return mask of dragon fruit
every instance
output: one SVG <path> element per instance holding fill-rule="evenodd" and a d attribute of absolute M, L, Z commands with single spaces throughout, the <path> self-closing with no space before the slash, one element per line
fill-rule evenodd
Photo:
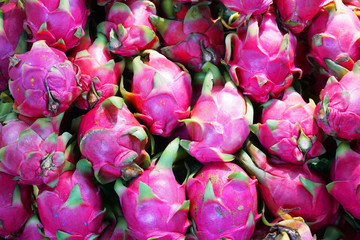
<path fill-rule="evenodd" d="M 245 97 L 241 93 L 234 85 L 231 81 L 227 82 L 225 86 L 219 85 L 213 86 L 213 74 L 210 69 L 205 78 L 201 95 L 191 112 L 190 118 L 184 120 L 191 140 L 182 140 L 181 145 L 193 156 L 198 160 L 203 163 L 215 161 L 232 161 L 234 158 L 233 154 L 240 148 L 250 132 L 249 124 L 252 124 L 253 118 L 253 108 L 251 102 Z"/>
<path fill-rule="evenodd" d="M 216 240 L 219 239 L 236 239 L 240 240 L 249 239 L 254 231 L 255 225 L 257 220 L 260 216 L 257 212 L 257 201 L 256 180 L 249 178 L 245 171 L 237 165 L 233 163 L 227 163 L 217 162 L 215 163 L 209 163 L 202 168 L 195 176 L 189 179 L 186 185 L 186 190 L 190 203 L 190 214 L 194 224 L 194 231 L 198 239 Z"/>
<path fill-rule="evenodd" d="M 321 100 L 317 105 L 315 111 L 315 116 L 319 127 L 320 127 L 329 135 L 343 139 L 351 140 L 360 138 L 360 107 L 358 103 L 359 102 L 360 92 L 359 84 L 360 80 L 360 60 L 353 65 L 353 70 L 345 74 L 339 82 L 334 76 L 329 78 L 327 83 L 320 95 Z"/>
<path fill-rule="evenodd" d="M 11 1 L 0 8 L 0 43 L 1 47 L 0 52 L 0 91 L 5 90 L 8 86 L 9 75 L 8 73 L 9 61 L 9 57 L 16 53 L 22 53 L 26 51 L 26 44 L 24 30 L 22 26 L 25 19 L 25 13 L 23 8 L 20 2 L 15 1 Z"/>
<path fill-rule="evenodd" d="M 156 49 L 159 45 L 159 40 L 155 33 L 155 30 L 149 21 L 149 16 L 156 13 L 156 7 L 152 2 L 145 0 L 130 0 L 125 3 L 119 0 L 112 2 L 106 16 L 106 20 L 98 25 L 98 31 L 104 34 L 107 38 L 109 42 L 108 42 L 107 46 L 110 51 L 125 57 L 129 57 L 137 54 L 146 49 Z"/>
<path fill-rule="evenodd" d="M 31 195 L 32 187 L 16 183 L 18 182 L 13 179 L 13 176 L 0 172 L 0 224 L 0 237 L 7 239 L 13 239 L 13 234 L 20 230 L 27 220 L 32 214 L 31 205 L 32 199 Z"/>
<path fill-rule="evenodd" d="M 268 209 L 276 218 L 278 210 L 282 209 L 291 210 L 291 215 L 302 217 L 309 226 L 312 231 L 316 231 L 329 224 L 335 219 L 335 215 L 339 206 L 338 202 L 327 192 L 325 181 L 315 173 L 309 170 L 306 164 L 300 166 L 286 163 L 280 164 L 270 164 L 271 159 L 266 157 L 260 150 L 250 143 L 247 143 L 247 151 L 251 154 L 252 158 L 242 149 L 239 159 L 242 164 L 249 174 L 256 177 L 259 181 L 258 190 Z"/>
<path fill-rule="evenodd" d="M 101 102 L 108 97 L 116 95 L 118 91 L 118 80 L 124 67 L 121 62 L 115 62 L 112 58 L 109 51 L 106 48 L 106 44 L 107 40 L 104 36 L 99 34 L 97 38 L 91 46 L 84 50 L 77 53 L 74 59 L 72 59 L 73 64 L 78 66 L 81 72 L 79 81 L 82 91 L 81 95 L 74 101 L 79 108 L 87 110 L 92 108 L 97 104 Z"/>
<path fill-rule="evenodd" d="M 125 179 L 129 179 L 142 173 L 142 169 L 138 166 L 148 164 L 149 160 L 149 156 L 145 150 L 145 146 L 148 140 L 148 138 L 143 126 L 139 123 L 128 109 L 122 98 L 114 96 L 106 99 L 100 104 L 86 114 L 82 116 L 78 131 L 78 141 L 81 154 L 91 162 L 95 172 L 95 176 L 101 183 L 105 183 L 113 181 L 117 178 L 122 177 Z"/>
<path fill-rule="evenodd" d="M 235 83 L 239 85 L 245 95 L 247 95 L 256 102 L 265 102 L 271 97 L 276 97 L 292 83 L 294 73 L 302 74 L 302 70 L 294 66 L 294 57 L 296 45 L 296 37 L 291 33 L 283 34 L 279 29 L 276 22 L 275 15 L 272 11 L 268 11 L 263 17 L 261 21 L 256 20 L 259 18 L 250 18 L 248 25 L 247 32 L 244 32 L 242 28 L 238 28 L 238 33 L 231 33 L 227 35 L 225 40 L 226 46 L 226 53 L 225 62 L 230 65 L 230 73 Z"/>
<path fill-rule="evenodd" d="M 44 228 L 44 236 L 52 240 L 59 239 L 95 239 L 101 232 L 103 227 L 102 223 L 102 219 L 105 213 L 102 207 L 102 202 L 100 194 L 100 188 L 95 186 L 92 177 L 92 172 L 90 163 L 84 159 L 77 162 L 76 171 L 67 171 L 60 176 L 58 185 L 54 189 L 48 188 L 40 188 L 39 194 L 36 199 L 38 208 L 39 216 Z"/>
<path fill-rule="evenodd" d="M 295 91 L 291 86 L 284 91 L 283 99 L 273 99 L 264 104 L 260 122 L 251 126 L 252 131 L 257 135 L 261 143 L 268 151 L 268 152 L 277 156 L 284 161 L 295 164 L 302 164 L 307 160 L 318 156 L 324 153 L 325 149 L 322 144 L 325 137 L 323 132 L 317 125 L 314 115 L 316 105 L 312 100 L 307 104 L 303 99 L 300 94 Z"/>
<path fill-rule="evenodd" d="M 30 217 L 24 226 L 24 227 L 21 233 L 18 237 L 14 238 L 17 240 L 43 240 L 43 236 L 42 235 L 39 231 L 39 229 L 42 229 L 43 227 L 38 218 L 36 215 L 34 215 Z"/>
<path fill-rule="evenodd" d="M 172 130 L 181 124 L 178 120 L 188 118 L 190 111 L 189 107 L 192 94 L 191 81 L 190 75 L 185 69 L 180 67 L 159 53 L 153 50 L 147 50 L 140 56 L 136 57 L 133 61 L 133 68 L 134 74 L 132 82 L 132 91 L 128 93 L 125 89 L 122 82 L 120 90 L 125 100 L 135 107 L 139 113 L 135 115 L 144 122 L 149 128 L 151 133 L 157 134 L 163 136 L 169 136 Z"/>
<path fill-rule="evenodd" d="M 183 64 L 190 69 L 197 71 L 201 71 L 202 65 L 206 62 L 211 62 L 215 64 L 219 63 L 224 54 L 224 34 L 222 25 L 220 20 L 213 20 L 210 13 L 209 2 L 202 2 L 193 6 L 188 10 L 184 19 L 182 20 L 168 20 L 155 15 L 149 17 L 151 22 L 160 34 L 163 40 L 163 43 L 165 47 L 161 48 L 161 52 L 170 59 Z"/>
<path fill-rule="evenodd" d="M 348 7 L 343 4 L 341 0 L 335 0 L 327 4 L 324 8 L 314 19 L 308 31 L 308 40 L 311 47 L 310 52 L 310 56 L 322 67 L 329 71 L 333 70 L 326 65 L 325 59 L 329 59 L 349 70 L 351 70 L 355 62 L 360 59 L 360 53 L 358 50 L 360 46 L 360 21 L 354 12 Z M 338 30 L 340 26 L 341 31 Z"/>
<path fill-rule="evenodd" d="M 186 231 L 190 224 L 188 219 L 189 203 L 186 199 L 185 188 L 184 184 L 180 185 L 176 180 L 172 170 L 172 165 L 176 157 L 179 146 L 179 139 L 175 138 L 166 148 L 155 165 L 155 159 L 149 168 L 143 172 L 143 174 L 134 179 L 125 187 L 120 179 L 116 181 L 115 190 L 119 196 L 121 205 L 125 219 L 128 223 L 129 233 L 134 239 L 184 239 Z"/>
<path fill-rule="evenodd" d="M 86 22 L 89 12 L 86 7 L 84 0 L 25 0 L 26 20 L 23 27 L 32 35 L 32 41 L 45 40 L 48 45 L 63 51 L 69 50 L 79 44 L 79 40 L 83 37 Z"/>
<path fill-rule="evenodd" d="M 68 59 L 64 53 L 54 48 L 48 47 L 44 41 L 36 41 L 33 45 L 30 51 L 23 54 L 15 54 L 10 60 L 9 73 L 10 77 L 9 88 L 14 100 L 14 110 L 21 114 L 30 117 L 36 117 L 55 116 L 65 111 L 76 98 L 80 94 L 81 90 L 77 83 L 77 75 L 78 71 Z"/>
<path fill-rule="evenodd" d="M 346 211 L 352 214 L 355 218 L 360 219 L 360 198 L 359 191 L 360 173 L 359 169 L 360 165 L 360 154 L 359 141 L 354 148 L 349 143 L 343 142 L 338 146 L 336 153 L 336 157 L 333 163 L 331 171 L 331 181 L 334 181 L 326 186 L 330 194 L 335 197 L 336 200 L 339 201 Z"/>

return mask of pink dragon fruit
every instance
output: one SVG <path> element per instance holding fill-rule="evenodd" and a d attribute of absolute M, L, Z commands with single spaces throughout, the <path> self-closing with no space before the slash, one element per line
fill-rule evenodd
<path fill-rule="evenodd" d="M 315 111 L 315 116 L 319 127 L 320 127 L 329 135 L 343 139 L 351 140 L 360 138 L 360 107 L 358 103 L 360 100 L 360 90 L 359 86 L 360 78 L 360 60 L 353 65 L 353 70 L 345 74 L 339 82 L 334 76 L 329 78 L 327 83 L 320 95 L 321 100 L 317 105 Z"/>
<path fill-rule="evenodd" d="M 193 156 L 198 160 L 203 163 L 215 161 L 232 161 L 234 158 L 233 154 L 240 148 L 250 132 L 249 124 L 252 124 L 253 118 L 253 108 L 251 102 L 245 97 L 241 93 L 230 80 L 225 86 L 219 85 L 214 86 L 212 81 L 213 75 L 211 69 L 205 78 L 201 95 L 191 112 L 190 118 L 183 120 L 187 127 L 191 141 L 185 140 L 181 140 L 181 145 Z"/>
<path fill-rule="evenodd" d="M 21 114 L 30 117 L 34 117 L 55 116 L 65 111 L 76 98 L 80 94 L 81 90 L 77 83 L 78 76 L 77 75 L 78 71 L 68 59 L 64 53 L 56 49 L 47 46 L 44 41 L 39 41 L 34 43 L 30 51 L 23 54 L 16 54 L 11 59 L 9 70 L 10 79 L 9 86 L 10 91 L 14 99 L 14 109 Z"/>
<path fill-rule="evenodd" d="M 308 40 L 311 47 L 310 52 L 310 56 L 315 59 L 320 66 L 328 70 L 333 70 L 326 65 L 325 59 L 329 59 L 349 70 L 351 70 L 355 62 L 360 59 L 360 53 L 358 50 L 360 46 L 360 21 L 354 12 L 348 7 L 343 4 L 341 0 L 334 0 L 324 7 L 324 8 L 313 20 L 308 32 Z M 341 31 L 338 30 L 340 26 Z"/>
<path fill-rule="evenodd" d="M 268 159 L 262 152 L 249 142 L 247 149 L 252 157 L 252 160 L 244 150 L 240 153 L 240 161 L 244 167 L 251 175 L 256 177 L 259 181 L 258 190 L 262 197 L 268 210 L 276 217 L 277 213 L 280 209 L 291 210 L 291 215 L 302 217 L 310 227 L 312 231 L 316 231 L 329 224 L 335 219 L 335 215 L 339 206 L 338 202 L 327 192 L 325 182 L 320 176 L 309 170 L 306 164 L 300 166 L 286 163 L 280 164 L 270 164 L 266 161 L 272 161 L 272 159 Z"/>
<path fill-rule="evenodd" d="M 178 120 L 188 118 L 190 111 L 189 107 L 192 93 L 191 82 L 191 76 L 185 69 L 180 67 L 159 53 L 153 50 L 147 50 L 140 56 L 136 57 L 133 61 L 133 68 L 134 74 L 132 82 L 132 91 L 128 93 L 125 89 L 122 81 L 120 89 L 123 97 L 140 112 L 136 114 L 149 128 L 151 133 L 165 136 L 169 136 L 172 130 L 181 124 Z"/>
<path fill-rule="evenodd" d="M 32 35 L 32 41 L 45 40 L 48 45 L 63 51 L 69 50 L 79 44 L 79 40 L 83 37 L 86 22 L 89 12 L 86 7 L 84 0 L 25 0 L 26 20 L 23 27 Z"/>
<path fill-rule="evenodd" d="M 244 32 L 242 28 L 238 28 L 238 33 L 231 33 L 226 36 L 226 55 L 225 60 L 230 66 L 230 73 L 235 83 L 239 85 L 245 95 L 248 95 L 253 101 L 264 103 L 271 97 L 276 97 L 292 83 L 294 73 L 302 74 L 302 70 L 294 67 L 294 56 L 296 45 L 296 37 L 291 33 L 283 34 L 279 29 L 276 22 L 274 13 L 270 11 L 263 16 L 261 21 L 256 20 L 259 18 L 250 18 L 248 25 L 247 32 Z"/>
<path fill-rule="evenodd" d="M 13 176 L 0 172 L 0 233 L 0 237 L 7 239 L 13 239 L 13 234 L 20 230 L 27 220 L 32 214 L 31 205 L 32 199 L 31 195 L 32 187 L 24 185 L 18 184 L 17 181 L 13 180 Z"/>
<path fill-rule="evenodd" d="M 43 227 L 38 218 L 36 215 L 34 215 L 30 217 L 24 226 L 24 227 L 21 233 L 18 237 L 14 238 L 17 240 L 43 240 L 43 236 L 42 235 L 39 231 L 39 229 L 42 229 Z"/>
<path fill-rule="evenodd" d="M 150 20 L 162 37 L 164 46 L 160 51 L 171 60 L 182 63 L 190 69 L 197 71 L 201 71 L 202 65 L 206 62 L 211 62 L 215 64 L 219 63 L 224 54 L 224 34 L 222 25 L 220 20 L 213 20 L 210 13 L 209 2 L 202 2 L 192 6 L 189 10 L 188 10 L 184 19 L 182 20 L 168 20 L 155 15 L 150 15 Z"/>
<path fill-rule="evenodd" d="M 199 240 L 203 239 L 210 240 L 227 239 L 240 240 L 249 239 L 254 231 L 255 225 L 257 220 L 260 216 L 257 212 L 257 200 L 256 181 L 248 177 L 244 170 L 234 163 L 209 163 L 202 168 L 195 176 L 189 179 L 186 185 L 186 190 L 190 203 L 190 214 L 194 223 L 194 231 Z"/>
<path fill-rule="evenodd" d="M 46 188 L 41 188 L 39 194 L 36 199 L 38 208 L 39 216 L 44 228 L 44 236 L 52 240 L 59 239 L 83 239 L 87 240 L 94 239 L 101 233 L 103 226 L 102 221 L 105 211 L 102 207 L 102 202 L 100 194 L 100 188 L 95 186 L 92 177 L 92 172 L 90 163 L 84 159 L 77 162 L 76 171 L 67 171 L 60 176 L 58 185 L 54 189 Z"/>
<path fill-rule="evenodd" d="M 132 237 L 136 239 L 184 239 L 186 231 L 190 224 L 188 219 L 189 203 L 186 199 L 185 188 L 184 184 L 180 185 L 176 180 L 172 170 L 172 165 L 176 157 L 179 146 L 179 139 L 175 138 L 166 148 L 155 165 L 155 159 L 149 168 L 143 172 L 143 174 L 132 180 L 126 188 L 123 184 L 120 179 L 116 181 L 115 189 L 119 197 L 124 216 L 128 224 L 129 232 Z"/>
<path fill-rule="evenodd" d="M 325 137 L 323 131 L 317 126 L 314 114 L 316 105 L 310 98 L 308 105 L 303 99 L 300 94 L 295 91 L 291 86 L 285 90 L 282 100 L 274 99 L 269 101 L 262 106 L 264 106 L 261 117 L 260 122 L 251 126 L 252 131 L 257 135 L 261 143 L 268 151 L 268 152 L 277 156 L 284 161 L 295 164 L 302 164 L 308 159 L 316 157 L 324 153 L 325 149 L 322 144 Z"/>
<path fill-rule="evenodd" d="M 360 164 L 360 145 L 358 141 L 357 144 L 354 148 L 349 143 L 343 142 L 337 147 L 336 156 L 332 166 L 331 173 L 331 181 L 334 181 L 326 186 L 330 194 L 335 197 L 336 200 L 339 201 L 346 211 L 352 214 L 355 218 L 360 219 L 360 197 L 359 193 L 360 171 L 359 172 Z"/>
<path fill-rule="evenodd" d="M 73 60 L 72 60 L 73 64 L 78 66 L 81 72 L 79 83 L 82 89 L 81 95 L 76 99 L 75 103 L 79 108 L 87 110 L 93 108 L 96 104 L 100 103 L 105 99 L 116 94 L 118 91 L 118 80 L 124 67 L 122 62 L 115 62 L 106 47 L 107 40 L 104 36 L 99 34 L 97 38 L 91 46 L 85 50 L 78 52 Z"/>
<path fill-rule="evenodd" d="M 145 0 L 135 0 L 125 1 L 117 0 L 112 2 L 106 16 L 106 20 L 98 25 L 98 31 L 104 34 L 109 41 L 107 46 L 110 51 L 116 54 L 127 57 L 133 56 L 146 49 L 156 49 L 159 45 L 159 40 L 155 33 L 155 30 L 149 21 L 149 16 L 156 13 L 156 7 L 151 1 Z"/>
<path fill-rule="evenodd" d="M 91 162 L 95 172 L 95 176 L 101 183 L 105 183 L 113 181 L 119 177 L 129 179 L 142 173 L 142 169 L 137 165 L 144 165 L 148 164 L 149 156 L 145 150 L 145 146 L 148 140 L 148 138 L 143 126 L 139 123 L 128 109 L 122 98 L 114 96 L 108 98 L 91 110 L 86 114 L 82 116 L 78 131 L 78 141 L 81 154 Z"/>
<path fill-rule="evenodd" d="M 5 90 L 8 86 L 9 75 L 8 73 L 9 61 L 9 57 L 16 53 L 21 53 L 26 51 L 26 44 L 24 30 L 22 26 L 25 19 L 25 13 L 23 8 L 19 1 L 11 1 L 0 8 L 0 46 L 1 44 L 0 53 L 0 91 Z"/>

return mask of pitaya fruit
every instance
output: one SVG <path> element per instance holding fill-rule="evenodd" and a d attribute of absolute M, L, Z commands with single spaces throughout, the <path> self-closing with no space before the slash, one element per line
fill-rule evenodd
<path fill-rule="evenodd" d="M 38 218 L 36 215 L 32 215 L 25 224 L 23 229 L 21 233 L 18 237 L 14 238 L 17 240 L 43 240 L 43 236 L 42 235 L 39 231 L 39 229 L 42 229 L 43 227 Z"/>
<path fill-rule="evenodd" d="M 332 166 L 331 173 L 331 179 L 332 183 L 328 184 L 327 188 L 330 194 L 335 197 L 336 200 L 339 201 L 346 211 L 352 214 L 355 218 L 360 219 L 360 196 L 359 192 L 360 172 L 359 170 L 360 166 L 360 145 L 358 141 L 354 148 L 349 143 L 343 142 L 337 147 L 336 156 Z"/>
<path fill-rule="evenodd" d="M 120 88 L 122 95 L 130 104 L 134 106 L 139 113 L 135 115 L 144 122 L 149 128 L 151 133 L 165 136 L 169 136 L 172 130 L 181 124 L 179 121 L 188 117 L 190 112 L 189 106 L 192 94 L 191 81 L 191 77 L 187 70 L 180 67 L 159 53 L 153 50 L 147 50 L 140 56 L 136 57 L 133 61 L 133 68 L 134 74 L 132 82 L 132 88 L 131 92 L 127 92 L 124 87 L 122 82 Z"/>
<path fill-rule="evenodd" d="M 22 53 L 26 51 L 26 43 L 25 39 L 26 35 L 22 26 L 25 19 L 25 13 L 22 5 L 19 1 L 15 0 L 6 4 L 0 8 L 0 67 L 0 91 L 5 90 L 8 86 L 9 75 L 8 73 L 9 61 L 9 57 L 16 53 Z"/>
<path fill-rule="evenodd" d="M 186 185 L 187 196 L 190 201 L 190 215 L 193 221 L 194 231 L 199 240 L 203 239 L 210 240 L 226 239 L 241 240 L 249 239 L 254 231 L 255 225 L 257 220 L 260 216 L 257 212 L 257 201 L 256 180 L 249 178 L 243 169 L 234 163 L 219 163 L 208 163 L 193 177 L 189 179 Z"/>
<path fill-rule="evenodd" d="M 125 57 L 129 57 L 135 55 L 144 50 L 149 49 L 156 49 L 159 45 L 159 40 L 154 31 L 155 30 L 149 21 L 149 16 L 156 13 L 156 7 L 151 1 L 145 0 L 135 0 L 125 1 L 117 0 L 112 2 L 106 16 L 106 20 L 98 25 L 98 31 L 104 34 L 109 41 L 107 46 L 110 51 Z"/>
<path fill-rule="evenodd" d="M 95 186 L 92 177 L 92 170 L 89 162 L 82 158 L 77 164 L 75 171 L 67 171 L 60 176 L 58 185 L 54 189 L 48 188 L 40 188 L 39 194 L 36 199 L 38 208 L 39 216 L 44 228 L 44 236 L 52 240 L 59 239 L 83 239 L 87 240 L 94 239 L 101 233 L 103 227 L 102 223 L 102 219 L 105 212 L 102 207 L 102 202 L 100 194 L 100 188 Z"/>
<path fill-rule="evenodd" d="M 23 185 L 14 180 L 13 176 L 0 172 L 0 233 L 0 237 L 7 239 L 13 239 L 13 234 L 20 230 L 27 220 L 32 214 L 31 204 L 32 200 L 31 194 L 32 188 L 31 186 Z"/>
<path fill-rule="evenodd" d="M 202 2 L 192 6 L 189 10 L 188 10 L 184 19 L 182 20 L 168 20 L 155 15 L 149 17 L 151 22 L 162 37 L 164 46 L 161 50 L 162 53 L 170 59 L 183 64 L 190 69 L 197 71 L 201 71 L 202 65 L 206 62 L 211 62 L 215 64 L 219 63 L 221 58 L 223 58 L 225 49 L 224 46 L 224 34 L 222 25 L 220 20 L 213 20 L 210 13 L 209 2 Z"/>
<path fill-rule="evenodd" d="M 250 130 L 249 126 L 253 121 L 253 108 L 251 102 L 245 97 L 241 93 L 230 80 L 224 86 L 220 85 L 213 86 L 213 74 L 210 69 L 205 78 L 201 95 L 191 112 L 190 118 L 183 120 L 185 122 L 191 141 L 185 140 L 181 140 L 181 145 L 193 156 L 198 160 L 203 163 L 215 161 L 231 161 L 235 158 L 232 154 L 241 148 L 243 143 L 249 134 Z"/>
<path fill-rule="evenodd" d="M 85 26 L 89 12 L 86 7 L 84 0 L 25 0 L 26 20 L 23 27 L 32 35 L 32 41 L 45 40 L 48 45 L 63 51 L 69 50 L 79 44 L 79 40 L 83 37 Z"/>
<path fill-rule="evenodd" d="M 21 114 L 30 117 L 34 117 L 55 116 L 65 111 L 76 98 L 80 94 L 81 90 L 77 83 L 77 75 L 78 71 L 68 59 L 64 53 L 56 49 L 47 46 L 44 41 L 39 41 L 34 43 L 30 51 L 23 54 L 15 54 L 10 60 L 9 73 L 10 77 L 9 88 L 14 100 L 14 110 Z"/>
<path fill-rule="evenodd" d="M 268 152 L 277 156 L 284 161 L 295 164 L 302 164 L 307 160 L 314 158 L 324 153 L 325 149 L 322 144 L 325 138 L 323 131 L 317 126 L 314 114 L 316 105 L 310 98 L 309 104 L 305 102 L 299 93 L 297 93 L 291 86 L 284 91 L 283 99 L 273 99 L 264 104 L 261 117 L 260 122 L 251 126 L 252 131 L 256 134 L 261 143 L 268 151 Z"/>
<path fill-rule="evenodd" d="M 230 66 L 230 73 L 235 83 L 239 85 L 245 95 L 248 95 L 253 101 L 264 103 L 271 97 L 276 97 L 292 83 L 294 73 L 302 74 L 302 70 L 294 66 L 294 57 L 296 45 L 296 38 L 291 32 L 284 34 L 279 30 L 276 22 L 275 15 L 271 10 L 263 16 L 262 21 L 258 21 L 259 18 L 251 18 L 248 23 L 247 33 L 241 28 L 238 29 L 238 33 L 231 33 L 226 36 L 226 55 L 225 60 Z"/>
<path fill-rule="evenodd" d="M 144 165 L 148 164 L 149 156 L 145 149 L 148 138 L 143 126 L 139 123 L 128 109 L 122 98 L 114 96 L 106 99 L 100 104 L 86 114 L 82 116 L 78 131 L 78 141 L 81 154 L 91 162 L 95 172 L 95 176 L 101 183 L 105 183 L 113 181 L 117 178 L 121 177 L 129 179 L 142 173 L 142 169 L 137 165 Z"/>
<path fill-rule="evenodd" d="M 360 59 L 360 53 L 358 50 L 360 46 L 360 21 L 354 12 L 348 7 L 343 4 L 341 0 L 335 0 L 327 4 L 314 19 L 308 31 L 308 40 L 311 47 L 310 52 L 310 56 L 315 59 L 320 66 L 328 70 L 333 70 L 326 65 L 325 59 L 329 59 L 349 70 L 351 70 L 355 62 Z"/>
<path fill-rule="evenodd" d="M 329 78 L 325 87 L 321 92 L 320 96 L 321 100 L 317 105 L 315 111 L 315 116 L 319 127 L 320 127 L 329 135 L 343 139 L 349 140 L 358 139 L 360 138 L 360 107 L 358 103 L 360 100 L 360 89 L 359 85 L 360 81 L 360 60 L 353 65 L 353 70 L 345 74 L 339 82 L 334 76 Z"/>
<path fill-rule="evenodd" d="M 177 153 L 179 146 L 179 139 L 175 138 L 166 148 L 157 162 L 153 161 L 151 167 L 144 171 L 143 174 L 134 179 L 125 188 L 120 179 L 116 181 L 115 190 L 119 196 L 121 205 L 125 219 L 128 223 L 129 233 L 134 239 L 184 239 L 186 231 L 191 222 L 188 220 L 189 202 L 186 198 L 185 189 L 185 184 L 180 185 L 176 180 L 172 170 L 172 165 Z"/>

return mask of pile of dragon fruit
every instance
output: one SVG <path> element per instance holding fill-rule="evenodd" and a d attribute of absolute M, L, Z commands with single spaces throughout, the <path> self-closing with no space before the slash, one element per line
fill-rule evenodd
<path fill-rule="evenodd" d="M 353 0 L 103 0 L 0 0 L 0 238 L 26 240 L 55 239 L 143 240 L 148 239 L 175 240 L 196 240 L 296 239 L 311 240 L 360 239 L 360 1 Z"/>

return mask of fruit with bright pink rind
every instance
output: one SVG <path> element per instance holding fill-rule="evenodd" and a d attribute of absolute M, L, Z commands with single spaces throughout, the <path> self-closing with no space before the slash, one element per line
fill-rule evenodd
<path fill-rule="evenodd" d="M 190 214 L 194 223 L 194 231 L 198 239 L 206 239 L 210 240 L 221 239 L 236 239 L 240 240 L 249 239 L 254 231 L 255 225 L 257 220 L 260 216 L 257 212 L 257 202 L 256 181 L 248 177 L 244 170 L 234 163 L 208 163 L 193 177 L 189 179 L 186 185 L 187 194 L 190 201 Z"/>
<path fill-rule="evenodd" d="M 153 161 L 151 167 L 144 171 L 143 174 L 134 179 L 125 188 L 120 179 L 116 181 L 115 190 L 119 196 L 122 209 L 129 228 L 129 232 L 132 237 L 136 239 L 184 239 L 186 231 L 191 222 L 188 220 L 189 202 L 186 198 L 185 189 L 185 184 L 180 185 L 176 180 L 172 169 L 172 165 L 176 157 L 179 146 L 179 139 L 177 138 L 168 145 L 157 162 Z"/>
<path fill-rule="evenodd" d="M 0 237 L 7 239 L 11 239 L 13 238 L 12 234 L 16 233 L 23 226 L 27 220 L 32 214 L 31 204 L 32 200 L 31 194 L 32 188 L 31 186 L 23 185 L 18 183 L 17 181 L 13 180 L 13 176 L 0 172 L 0 233 Z"/>
<path fill-rule="evenodd" d="M 18 237 L 14 238 L 17 240 L 43 240 L 43 236 L 42 235 L 39 231 L 39 229 L 42 229 L 43 227 L 38 218 L 36 215 L 32 215 L 25 224 L 23 229 L 21 233 Z"/>
<path fill-rule="evenodd" d="M 280 31 L 276 22 L 275 15 L 271 10 L 263 16 L 262 21 L 258 21 L 259 18 L 251 18 L 248 23 L 247 32 L 242 31 L 242 28 L 238 28 L 238 33 L 231 33 L 227 35 L 225 40 L 226 50 L 225 62 L 230 65 L 230 74 L 236 84 L 243 90 L 243 94 L 248 96 L 253 100 L 261 103 L 265 102 L 271 97 L 276 97 L 292 83 L 294 73 L 302 75 L 302 70 L 294 66 L 294 59 L 296 44 L 296 38 L 291 32 L 284 34 Z"/>
<path fill-rule="evenodd" d="M 182 124 L 178 121 L 188 117 L 190 112 L 189 106 L 192 94 L 191 81 L 191 77 L 187 70 L 177 65 L 159 53 L 153 50 L 147 50 L 133 60 L 133 68 L 134 72 L 131 92 L 127 92 L 123 86 L 123 81 L 121 84 L 120 90 L 125 100 L 135 107 L 139 113 L 134 114 L 140 119 L 149 127 L 151 133 L 157 134 L 163 136 L 169 136 L 172 130 Z"/>
<path fill-rule="evenodd" d="M 138 165 L 142 166 L 147 164 L 149 160 L 149 155 L 145 150 L 145 146 L 148 140 L 148 137 L 143 127 L 128 109 L 122 98 L 114 96 L 108 98 L 84 115 L 82 116 L 78 131 L 78 142 L 80 149 L 82 155 L 90 161 L 95 172 L 95 177 L 102 183 L 108 183 L 120 177 L 127 179 L 134 177 L 142 173 L 142 169 Z"/>
<path fill-rule="evenodd" d="M 35 42 L 41 40 L 45 40 L 48 45 L 56 48 L 62 51 L 66 51 L 74 47 L 79 44 L 79 40 L 83 37 L 85 26 L 89 12 L 86 7 L 84 0 L 53 0 L 49 1 L 45 0 L 25 0 L 26 20 L 23 27 L 33 36 L 31 41 Z"/>
<path fill-rule="evenodd" d="M 310 99 L 309 103 L 305 102 L 299 93 L 297 93 L 291 86 L 284 91 L 283 99 L 273 99 L 264 104 L 261 117 L 260 122 L 251 126 L 251 130 L 256 134 L 261 143 L 268 151 L 268 152 L 277 156 L 283 161 L 295 164 L 302 164 L 307 160 L 314 158 L 324 153 L 325 149 L 322 144 L 325 138 L 323 131 L 317 126 L 315 116 L 314 117 L 316 104 Z"/>

